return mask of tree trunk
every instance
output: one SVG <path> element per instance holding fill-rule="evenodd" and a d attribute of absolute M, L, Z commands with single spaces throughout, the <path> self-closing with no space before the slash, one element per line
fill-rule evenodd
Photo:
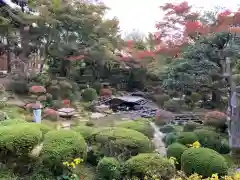
<path fill-rule="evenodd" d="M 10 73 L 11 71 L 11 54 L 9 40 L 7 36 L 7 73 Z"/>

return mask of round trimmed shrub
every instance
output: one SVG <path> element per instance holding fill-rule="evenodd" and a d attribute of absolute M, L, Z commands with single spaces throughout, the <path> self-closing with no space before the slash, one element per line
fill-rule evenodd
<path fill-rule="evenodd" d="M 205 116 L 204 124 L 207 125 L 214 127 L 217 129 L 224 129 L 226 125 L 227 118 L 226 114 L 223 113 L 218 111 L 210 111 L 212 112 L 208 112 Z"/>
<path fill-rule="evenodd" d="M 87 145 L 84 139 L 81 135 L 74 131 L 68 130 L 69 131 L 63 130 L 53 130 L 55 131 L 51 131 L 46 134 L 43 142 L 43 146 L 42 150 L 40 154 L 40 158 L 45 166 L 49 168 L 55 173 L 57 174 L 62 173 L 63 168 L 63 164 L 62 163 L 66 161 L 71 161 L 76 158 L 80 158 L 85 159 L 87 154 Z"/>
<path fill-rule="evenodd" d="M 80 133 L 87 142 L 89 142 L 91 137 L 91 135 L 93 132 L 95 128 L 88 126 L 75 126 L 77 127 L 73 127 L 72 130 L 73 130 Z"/>
<path fill-rule="evenodd" d="M 131 129 L 135 130 L 141 133 L 150 138 L 154 137 L 153 136 L 154 131 L 150 124 L 146 119 L 145 123 L 144 121 L 133 121 L 129 120 L 131 121 L 124 121 L 117 123 L 117 125 L 115 126 L 129 129 Z"/>
<path fill-rule="evenodd" d="M 164 140 L 165 146 L 167 147 L 173 143 L 177 141 L 177 134 L 175 133 L 170 133 L 166 134 L 166 135 L 163 140 Z"/>
<path fill-rule="evenodd" d="M 210 130 L 201 129 L 199 130 L 194 131 L 198 137 L 198 140 L 202 147 L 204 147 L 212 149 L 222 154 L 225 154 L 229 152 L 230 151 L 228 143 L 224 142 L 224 141 L 219 134 L 215 132 Z"/>
<path fill-rule="evenodd" d="M 163 107 L 164 103 L 165 102 L 169 100 L 170 98 L 170 96 L 166 94 L 163 94 L 159 95 L 154 95 L 153 98 L 156 103 L 160 106 Z"/>
<path fill-rule="evenodd" d="M 86 88 L 88 89 L 84 89 L 82 93 L 82 97 L 84 101 L 88 102 L 91 101 L 96 100 L 98 96 L 96 90 L 92 88 Z"/>
<path fill-rule="evenodd" d="M 143 179 L 146 174 L 147 176 L 149 172 L 154 174 L 155 175 L 160 179 L 170 179 L 174 176 L 175 170 L 174 164 L 171 163 L 170 160 L 159 155 L 154 153 L 144 153 L 136 156 L 134 156 L 125 162 L 123 169 L 123 170 L 127 177 L 133 177 L 133 176 Z"/>
<path fill-rule="evenodd" d="M 228 165 L 225 158 L 215 151 L 211 149 L 207 148 L 190 148 L 187 150 L 183 152 L 181 159 L 181 164 L 182 170 L 188 175 L 192 175 L 190 174 L 196 173 L 203 176 L 204 177 L 211 177 L 211 175 L 216 173 L 220 176 L 222 176 L 227 175 L 228 169 Z"/>
<path fill-rule="evenodd" d="M 176 130 L 174 126 L 172 125 L 165 125 L 159 128 L 159 130 L 163 133 L 169 133 L 177 131 Z"/>
<path fill-rule="evenodd" d="M 195 122 L 190 122 L 192 121 L 188 122 L 184 125 L 183 130 L 183 131 L 187 132 L 191 132 L 195 130 L 196 128 L 200 126 L 200 124 Z"/>
<path fill-rule="evenodd" d="M 97 174 L 99 178 L 99 179 L 110 180 L 117 180 L 121 179 L 121 167 L 119 162 L 116 158 L 110 157 L 104 157 L 98 162 L 97 169 Z"/>
<path fill-rule="evenodd" d="M 193 132 L 182 132 L 178 135 L 177 139 L 177 143 L 178 142 L 184 145 L 189 145 L 195 142 L 196 141 L 198 141 L 198 139 L 197 135 Z"/>
<path fill-rule="evenodd" d="M 174 112 L 179 112 L 180 110 L 180 106 L 179 102 L 171 99 L 172 100 L 165 101 L 164 103 L 164 107 L 167 111 Z"/>
<path fill-rule="evenodd" d="M 176 164 L 176 168 L 179 169 L 181 168 L 181 155 L 182 155 L 184 151 L 188 149 L 188 147 L 186 147 L 186 146 L 179 143 L 174 143 L 170 145 L 169 145 L 167 149 L 167 156 L 168 158 L 172 157 L 176 158 L 176 160 L 178 164 Z"/>
<path fill-rule="evenodd" d="M 126 159 L 130 157 L 131 156 L 136 155 L 139 153 L 152 152 L 154 148 L 152 143 L 146 136 L 141 133 L 131 129 L 122 128 L 118 127 L 109 127 L 107 128 L 103 128 L 98 131 L 95 131 L 92 135 L 91 139 L 93 144 L 100 154 L 107 156 L 118 156 L 122 158 L 122 159 Z"/>
<path fill-rule="evenodd" d="M 42 138 L 42 133 L 39 128 L 35 126 L 31 127 L 26 123 L 19 123 L 21 124 L 16 124 L 12 125 L 4 126 L 0 128 L 0 150 L 3 152 L 8 153 L 8 156 L 20 156 L 26 157 L 31 150 L 37 145 L 39 144 Z"/>

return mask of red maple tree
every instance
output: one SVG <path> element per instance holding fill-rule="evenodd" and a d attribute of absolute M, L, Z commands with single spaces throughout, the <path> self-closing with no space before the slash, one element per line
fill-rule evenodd
<path fill-rule="evenodd" d="M 213 33 L 221 32 L 240 33 L 240 27 L 234 27 L 240 25 L 240 8 L 237 12 L 233 12 L 227 9 L 227 10 L 218 13 L 216 18 L 216 22 L 212 23 L 205 23 L 200 21 L 201 14 L 193 10 L 192 6 L 189 5 L 187 1 L 184 1 L 178 4 L 174 3 L 167 3 L 161 6 L 160 5 L 160 10 L 164 12 L 164 16 L 161 21 L 157 22 L 155 26 L 157 30 L 153 35 L 155 39 L 155 49 L 151 51 L 141 51 L 134 49 L 134 42 L 132 41 L 127 43 L 128 55 L 121 58 L 126 61 L 131 59 L 139 60 L 143 59 L 147 57 L 153 57 L 158 54 L 174 57 L 179 56 L 182 49 L 184 47 L 201 36 L 206 36 Z"/>

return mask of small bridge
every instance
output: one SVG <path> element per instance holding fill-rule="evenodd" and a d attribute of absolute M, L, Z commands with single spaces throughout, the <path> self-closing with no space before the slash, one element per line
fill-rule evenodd
<path fill-rule="evenodd" d="M 186 114 L 174 114 L 174 117 L 172 121 L 171 122 L 171 123 L 176 124 L 182 124 L 186 122 L 190 122 L 189 121 L 198 123 L 202 124 L 203 122 L 204 114 L 202 113 L 203 114 L 198 113 L 200 114 L 188 113 L 184 113 Z"/>

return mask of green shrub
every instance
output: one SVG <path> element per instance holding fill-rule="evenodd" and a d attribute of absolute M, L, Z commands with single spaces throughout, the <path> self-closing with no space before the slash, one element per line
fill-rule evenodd
<path fill-rule="evenodd" d="M 164 140 L 165 146 L 167 147 L 173 143 L 177 141 L 177 134 L 175 133 L 170 133 L 166 134 L 166 135 L 163 140 Z"/>
<path fill-rule="evenodd" d="M 229 146 L 227 142 L 223 140 L 219 134 L 215 132 L 210 130 L 200 129 L 201 130 L 196 130 L 195 132 L 198 137 L 198 140 L 202 147 L 204 147 L 212 149 L 222 154 L 226 154 L 230 151 Z"/>
<path fill-rule="evenodd" d="M 133 176 L 143 179 L 145 175 L 149 175 L 149 172 L 151 175 L 155 175 L 160 179 L 170 179 L 174 176 L 175 170 L 174 164 L 173 164 L 167 159 L 157 154 L 153 153 L 144 153 L 133 157 L 126 161 L 124 165 L 123 170 L 127 177 L 133 177 Z"/>
<path fill-rule="evenodd" d="M 8 119 L 3 121 L 2 122 L 1 120 L 0 125 L 5 126 L 18 124 L 27 123 L 27 122 L 21 119 Z"/>
<path fill-rule="evenodd" d="M 186 146 L 179 143 L 174 143 L 170 145 L 169 145 L 167 149 L 167 156 L 168 158 L 172 157 L 176 158 L 177 163 L 176 165 L 177 169 L 180 169 L 181 167 L 181 155 L 182 155 L 184 151 L 188 149 L 188 147 L 186 147 Z"/>
<path fill-rule="evenodd" d="M 154 131 L 150 124 L 147 120 L 143 121 L 133 121 L 129 120 L 131 121 L 123 121 L 116 124 L 117 127 L 127 128 L 128 129 L 132 129 L 137 131 L 140 132 L 146 136 L 150 138 L 154 137 L 153 136 Z"/>
<path fill-rule="evenodd" d="M 98 96 L 96 90 L 92 88 L 88 88 L 84 90 L 83 89 L 82 96 L 83 100 L 87 102 L 91 101 L 96 100 Z"/>
<path fill-rule="evenodd" d="M 195 92 L 192 92 L 191 96 L 190 96 L 193 103 L 195 103 L 201 100 L 201 95 Z"/>
<path fill-rule="evenodd" d="M 92 88 L 95 89 L 98 94 L 99 94 L 101 87 L 102 89 L 102 84 L 99 82 L 95 82 L 94 84 L 93 82 Z"/>
<path fill-rule="evenodd" d="M 195 142 L 196 141 L 198 141 L 198 138 L 196 134 L 192 132 L 182 132 L 178 135 L 177 139 L 177 143 L 178 142 L 184 145 L 189 145 Z"/>
<path fill-rule="evenodd" d="M 177 101 L 170 99 L 172 100 L 169 100 L 165 102 L 164 103 L 164 107 L 167 111 L 174 112 L 179 112 L 180 110 L 180 103 Z"/>
<path fill-rule="evenodd" d="M 76 158 L 80 158 L 85 159 L 87 154 L 87 145 L 84 139 L 81 135 L 76 132 L 68 130 L 69 131 L 63 130 L 53 130 L 55 131 L 51 131 L 46 134 L 43 142 L 43 146 L 42 150 L 40 154 L 40 158 L 45 166 L 50 168 L 53 172 L 57 174 L 62 173 L 63 167 L 62 163 L 66 161 L 71 161 Z"/>
<path fill-rule="evenodd" d="M 163 133 L 169 133 L 177 131 L 176 130 L 174 126 L 172 125 L 165 125 L 159 128 L 159 130 Z"/>
<path fill-rule="evenodd" d="M 117 159 L 116 159 L 112 157 L 103 157 L 99 162 L 97 166 L 97 174 L 99 178 L 99 179 L 108 180 L 117 180 L 121 179 L 120 174 L 121 176 L 121 168 L 120 164 Z"/>
<path fill-rule="evenodd" d="M 183 131 L 187 132 L 191 132 L 195 130 L 196 128 L 200 126 L 200 124 L 195 122 L 190 122 L 192 121 L 188 122 L 184 125 L 183 130 Z"/>
<path fill-rule="evenodd" d="M 163 107 L 164 103 L 165 102 L 169 100 L 170 98 L 170 96 L 166 94 L 163 94 L 159 95 L 154 95 L 153 98 L 156 103 L 160 106 Z"/>
<path fill-rule="evenodd" d="M 94 128 L 89 126 L 75 126 L 77 127 L 73 127 L 72 130 L 73 130 L 80 133 L 84 138 L 87 142 L 89 142 L 91 137 L 91 135 L 94 130 Z"/>
<path fill-rule="evenodd" d="M 28 87 L 28 82 L 24 80 L 12 80 L 9 85 L 8 89 L 12 91 L 17 94 L 27 94 L 29 90 Z"/>
<path fill-rule="evenodd" d="M 119 156 L 119 158 L 125 159 L 133 155 L 137 155 L 139 153 L 151 152 L 153 151 L 153 147 L 152 143 L 146 136 L 141 133 L 134 130 L 117 127 L 109 127 L 107 128 L 103 128 L 99 130 L 92 133 L 92 137 L 91 140 L 92 140 L 95 147 L 99 152 L 100 153 L 106 156 Z"/>
<path fill-rule="evenodd" d="M 187 150 L 183 152 L 181 159 L 181 164 L 182 170 L 188 175 L 192 175 L 190 174 L 196 173 L 205 177 L 211 177 L 211 175 L 216 173 L 220 176 L 222 176 L 227 175 L 228 169 L 228 165 L 225 159 L 225 158 L 215 151 L 211 149 L 207 148 L 190 148 Z"/>
<path fill-rule="evenodd" d="M 22 123 L 23 124 L 10 125 L 1 127 L 0 130 L 0 149 L 3 153 L 7 153 L 9 157 L 10 156 L 27 156 L 30 151 L 38 144 L 39 144 L 41 139 L 42 139 L 42 133 L 39 128 L 35 127 L 29 127 L 29 125 Z M 4 154 L 0 154 L 3 155 L 4 157 Z"/>

